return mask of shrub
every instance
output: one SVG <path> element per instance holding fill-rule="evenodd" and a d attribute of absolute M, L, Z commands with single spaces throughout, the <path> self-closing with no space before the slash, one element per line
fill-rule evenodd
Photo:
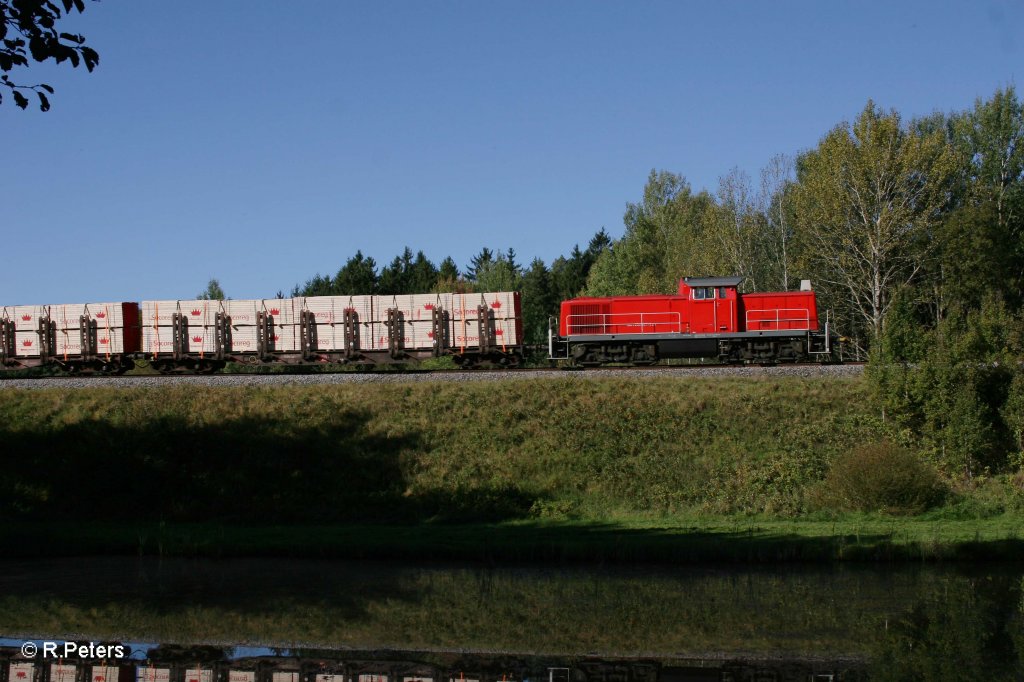
<path fill-rule="evenodd" d="M 936 470 L 908 449 L 884 441 L 864 445 L 836 459 L 827 475 L 824 492 L 831 506 L 857 511 L 878 511 L 896 514 L 908 514 L 921 512 L 941 501 L 945 488 Z"/>

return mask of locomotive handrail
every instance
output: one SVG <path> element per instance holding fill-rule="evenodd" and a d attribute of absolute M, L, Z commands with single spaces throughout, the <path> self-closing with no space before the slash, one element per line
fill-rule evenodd
<path fill-rule="evenodd" d="M 597 313 L 588 313 L 572 314 L 567 316 L 567 335 L 580 334 L 596 334 L 600 335 L 621 334 L 636 334 L 679 333 L 683 331 L 680 313 L 663 311 L 664 312 Z M 611 318 L 628 318 L 626 319 L 612 320 Z M 572 318 L 583 318 L 576 321 Z M 613 326 L 616 331 L 610 331 Z"/>
<path fill-rule="evenodd" d="M 750 310 L 746 311 L 746 331 L 755 331 L 750 324 L 766 325 L 775 325 L 766 328 L 770 330 L 782 330 L 781 323 L 802 323 L 803 327 L 786 327 L 785 330 L 810 330 L 810 321 L 809 310 L 805 308 L 792 309 L 782 308 L 774 309 Z M 781 317 L 782 313 L 802 313 L 802 316 L 792 317 Z M 758 319 L 752 319 L 751 315 L 764 314 L 768 316 Z M 757 329 L 766 329 L 764 326 Z"/>

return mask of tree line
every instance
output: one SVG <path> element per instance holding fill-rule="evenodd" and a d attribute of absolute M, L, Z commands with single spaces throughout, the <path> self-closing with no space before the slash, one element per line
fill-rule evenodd
<path fill-rule="evenodd" d="M 463 269 L 449 255 L 437 266 L 420 250 L 414 255 L 409 247 L 382 268 L 378 268 L 376 261 L 358 251 L 333 276 L 317 274 L 291 291 L 291 296 L 362 295 L 366 294 L 395 295 L 421 293 L 461 293 L 499 291 L 522 291 L 524 334 L 527 343 L 541 343 L 547 339 L 548 316 L 557 315 L 559 302 L 577 296 L 584 291 L 591 268 L 600 255 L 611 246 L 611 239 L 603 228 L 594 235 L 585 249 L 575 246 L 568 255 L 555 258 L 549 266 L 541 258 L 535 258 L 528 264 L 521 264 L 513 248 L 502 251 L 483 247 Z"/>
<path fill-rule="evenodd" d="M 449 256 L 438 265 L 408 247 L 384 267 L 357 251 L 334 276 L 316 275 L 292 293 L 306 295 L 519 289 L 537 317 L 555 313 L 557 302 L 582 294 L 601 296 L 674 292 L 681 276 L 739 275 L 746 291 L 791 290 L 803 279 L 812 279 L 822 309 L 830 310 L 839 329 L 865 352 L 876 346 L 884 333 L 887 316 L 898 296 L 911 299 L 923 323 L 935 326 L 953 311 L 976 309 L 986 296 L 997 295 L 1013 310 L 1019 310 L 1024 296 L 1024 115 L 1014 87 L 1007 87 L 964 111 L 905 120 L 896 110 L 885 111 L 870 101 L 853 121 L 837 124 L 812 150 L 772 158 L 756 179 L 736 167 L 720 178 L 716 191 L 694 191 L 683 175 L 663 170 L 650 173 L 639 201 L 626 203 L 623 237 L 613 241 L 602 227 L 584 250 L 578 247 L 548 264 L 539 259 L 520 264 L 514 251 L 482 249 L 463 270 Z"/>
<path fill-rule="evenodd" d="M 1024 463 L 1024 159 L 1024 109 L 1013 87 L 1008 87 L 962 111 L 909 118 L 869 101 L 853 120 L 835 125 L 811 150 L 773 157 L 755 179 L 736 168 L 721 176 L 716 191 L 694 191 L 682 174 L 652 169 L 638 201 L 626 203 L 623 237 L 613 240 L 602 227 L 586 245 L 548 263 L 538 258 L 520 264 L 514 251 L 483 249 L 462 270 L 449 256 L 438 265 L 408 248 L 382 268 L 358 251 L 333 276 L 317 275 L 292 291 L 294 295 L 402 294 L 427 292 L 521 290 L 527 343 L 545 340 L 548 316 L 557 315 L 559 302 L 580 295 L 600 296 L 674 292 L 682 276 L 739 275 L 745 291 L 793 290 L 803 278 L 812 280 L 820 306 L 853 347 L 872 359 L 869 376 L 893 439 L 922 453 L 946 473 L 970 478 Z"/>

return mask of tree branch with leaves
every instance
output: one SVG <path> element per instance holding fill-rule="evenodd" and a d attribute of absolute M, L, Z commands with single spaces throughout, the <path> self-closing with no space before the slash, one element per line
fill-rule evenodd
<path fill-rule="evenodd" d="M 57 26 L 61 19 L 73 11 L 81 13 L 85 10 L 85 0 L 59 0 L 59 4 L 48 0 L 0 0 L 0 72 L 0 84 L 9 90 L 16 106 L 26 110 L 29 102 L 26 92 L 33 93 L 38 100 L 40 110 L 44 112 L 50 109 L 49 95 L 54 94 L 54 87 L 44 83 L 30 85 L 20 84 L 10 79 L 9 73 L 15 69 L 29 67 L 29 56 L 38 63 L 52 60 L 58 64 L 69 62 L 75 69 L 83 64 L 90 73 L 99 64 L 99 54 L 85 44 L 85 39 L 82 35 L 59 31 Z M 0 88 L 0 103 L 3 103 L 3 92 Z"/>

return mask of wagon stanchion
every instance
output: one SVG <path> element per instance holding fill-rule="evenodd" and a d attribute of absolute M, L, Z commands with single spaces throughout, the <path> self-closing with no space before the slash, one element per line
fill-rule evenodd
<path fill-rule="evenodd" d="M 359 355 L 360 347 L 359 318 L 355 309 L 348 308 L 343 311 L 344 341 L 344 352 L 346 358 L 352 359 Z"/>
<path fill-rule="evenodd" d="M 40 356 L 41 363 L 46 364 L 56 351 L 56 323 L 51 320 L 48 315 L 39 319 L 38 329 Z"/>
<path fill-rule="evenodd" d="M 178 311 L 172 315 L 172 358 L 176 361 L 180 361 L 184 359 L 187 354 L 189 349 L 188 342 L 188 319 Z"/>
<path fill-rule="evenodd" d="M 224 360 L 226 355 L 232 351 L 231 317 L 222 311 L 215 314 L 214 336 L 215 358 L 219 361 Z"/>
<path fill-rule="evenodd" d="M 256 327 L 257 341 L 257 350 L 259 359 L 263 361 L 269 360 L 273 351 L 275 350 L 274 337 L 274 320 L 273 316 L 264 311 L 257 312 L 257 323 Z"/>
<path fill-rule="evenodd" d="M 450 341 L 449 334 L 449 326 L 450 316 L 447 311 L 439 307 L 435 307 L 432 311 L 432 352 L 434 357 L 440 357 L 446 354 L 448 350 Z"/>
<path fill-rule="evenodd" d="M 495 323 L 495 315 L 488 305 L 482 305 L 477 307 L 477 321 L 478 343 L 481 356 L 485 356 L 491 353 L 496 344 Z"/>
<path fill-rule="evenodd" d="M 9 319 L 0 320 L 0 362 L 5 363 L 14 358 L 16 354 L 16 342 L 15 323 Z"/>
<path fill-rule="evenodd" d="M 398 359 L 404 355 L 405 342 L 404 325 L 404 313 L 399 309 L 392 308 L 387 310 L 387 320 L 386 324 L 388 336 L 388 350 L 391 358 Z"/>
<path fill-rule="evenodd" d="M 309 310 L 302 310 L 300 313 L 300 350 L 303 359 L 308 361 L 313 358 L 318 347 L 317 328 L 316 324 L 315 313 Z"/>
<path fill-rule="evenodd" d="M 81 315 L 79 320 L 80 351 L 83 361 L 89 362 L 96 359 L 97 353 L 97 323 L 87 315 Z"/>

